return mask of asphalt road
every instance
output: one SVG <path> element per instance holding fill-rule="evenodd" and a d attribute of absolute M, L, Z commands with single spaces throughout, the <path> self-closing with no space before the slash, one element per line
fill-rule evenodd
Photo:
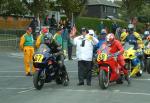
<path fill-rule="evenodd" d="M 68 69 L 70 79 L 70 83 L 69 86 L 65 87 L 61 85 L 56 85 L 56 83 L 54 82 L 46 84 L 45 84 L 43 89 L 39 91 L 40 90 L 36 90 L 33 86 L 32 79 L 32 77 L 27 77 L 24 75 L 23 60 L 22 55 L 21 53 L 17 53 L 13 51 L 9 51 L 5 52 L 0 52 L 0 103 L 150 103 L 150 76 L 146 73 L 144 73 L 142 77 L 138 78 L 132 78 L 132 83 L 129 87 L 125 81 L 124 84 L 120 85 L 115 84 L 111 84 L 107 90 L 103 90 L 99 87 L 98 82 L 98 80 L 95 76 L 92 80 L 92 86 L 77 86 L 78 81 L 77 74 L 77 61 L 75 60 L 70 61 L 66 61 L 67 71 Z"/>

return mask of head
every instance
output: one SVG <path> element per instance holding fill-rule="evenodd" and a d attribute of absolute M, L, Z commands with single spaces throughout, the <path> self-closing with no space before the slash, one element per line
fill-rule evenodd
<path fill-rule="evenodd" d="M 113 43 L 115 39 L 115 37 L 113 33 L 109 33 L 106 37 L 106 40 L 108 44 L 113 44 Z"/>
<path fill-rule="evenodd" d="M 132 34 L 134 31 L 134 25 L 133 24 L 129 24 L 128 26 L 128 30 L 129 34 Z"/>
<path fill-rule="evenodd" d="M 63 29 L 62 28 L 58 28 L 57 30 L 57 34 L 62 34 Z"/>
<path fill-rule="evenodd" d="M 106 29 L 102 29 L 100 34 L 102 35 L 106 35 L 107 33 Z"/>
<path fill-rule="evenodd" d="M 55 18 L 55 15 L 52 15 L 52 18 Z"/>
<path fill-rule="evenodd" d="M 27 34 L 31 34 L 32 32 L 32 28 L 30 27 L 28 27 L 26 31 Z"/>
<path fill-rule="evenodd" d="M 148 35 L 146 39 L 149 41 L 150 41 L 150 35 Z"/>
<path fill-rule="evenodd" d="M 122 32 L 126 32 L 126 31 L 125 27 L 123 30 L 122 28 Z"/>
<path fill-rule="evenodd" d="M 48 34 L 48 29 L 45 27 L 43 27 L 41 31 L 41 33 L 45 35 L 47 32 Z"/>
<path fill-rule="evenodd" d="M 92 36 L 96 35 L 95 34 L 94 30 L 91 29 L 87 31 L 90 32 L 88 34 Z"/>
<path fill-rule="evenodd" d="M 81 28 L 81 34 L 84 35 L 88 34 L 89 33 L 88 29 L 84 28 Z"/>
<path fill-rule="evenodd" d="M 51 33 L 47 33 L 44 37 L 44 42 L 46 45 L 50 45 L 51 42 L 53 38 Z"/>
<path fill-rule="evenodd" d="M 149 31 L 145 31 L 144 34 L 146 36 L 150 35 Z"/>

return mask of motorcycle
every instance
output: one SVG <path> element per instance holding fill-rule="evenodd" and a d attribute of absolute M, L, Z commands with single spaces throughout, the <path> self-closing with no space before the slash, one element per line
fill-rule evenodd
<path fill-rule="evenodd" d="M 124 51 L 123 55 L 126 62 L 125 67 L 126 65 L 126 68 L 130 69 L 128 70 L 130 75 L 129 76 L 131 77 L 135 75 L 138 77 L 142 76 L 141 62 L 140 61 L 138 57 L 138 55 L 142 55 L 140 54 L 141 52 L 141 50 L 137 49 L 139 50 L 135 50 L 134 47 L 134 45 L 127 43 L 125 43 L 124 46 L 125 51 Z M 136 64 L 136 68 L 135 66 Z"/>
<path fill-rule="evenodd" d="M 150 42 L 148 42 L 144 50 L 144 52 L 145 64 L 146 66 L 145 67 L 145 71 L 146 69 L 149 75 L 150 73 Z"/>
<path fill-rule="evenodd" d="M 112 56 L 109 52 L 109 47 L 107 45 L 103 45 L 98 51 L 97 64 L 98 62 L 99 67 L 98 71 L 99 73 L 98 77 L 99 81 L 99 86 L 103 89 L 107 89 L 110 83 L 112 82 L 116 82 L 117 84 L 121 84 L 124 82 L 122 81 L 124 77 L 123 71 L 122 73 L 121 68 L 119 64 L 118 64 L 116 59 L 117 59 L 112 53 Z"/>
<path fill-rule="evenodd" d="M 59 68 L 58 65 L 57 61 L 56 60 L 56 55 L 52 54 L 51 55 L 50 49 L 47 45 L 43 44 L 41 44 L 40 47 L 36 53 L 34 54 L 33 59 L 33 64 L 36 70 L 36 71 L 33 76 L 33 83 L 35 88 L 39 90 L 44 86 L 44 83 L 48 83 L 52 81 L 53 80 L 55 80 L 57 84 L 64 84 L 62 85 L 67 86 L 69 82 L 69 80 L 68 73 L 67 73 L 65 65 L 63 65 L 63 68 Z"/>

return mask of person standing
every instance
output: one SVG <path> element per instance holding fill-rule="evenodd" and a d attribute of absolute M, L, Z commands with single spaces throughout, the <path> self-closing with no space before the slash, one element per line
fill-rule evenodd
<path fill-rule="evenodd" d="M 57 25 L 56 18 L 55 20 L 55 15 L 52 15 L 51 19 L 50 20 L 50 33 L 54 35 L 56 31 Z"/>
<path fill-rule="evenodd" d="M 42 45 L 44 42 L 44 37 L 46 34 L 47 32 L 48 34 L 48 30 L 45 26 L 44 29 L 43 27 L 40 34 L 37 38 L 35 46 L 36 44 L 36 48 L 39 48 L 41 43 Z"/>
<path fill-rule="evenodd" d="M 20 42 L 20 49 L 23 50 L 24 54 L 24 60 L 25 72 L 26 76 L 31 76 L 32 75 L 31 72 L 30 66 L 32 63 L 32 58 L 34 53 L 34 49 L 33 45 L 34 41 L 33 36 L 31 33 L 32 33 L 32 29 L 30 26 L 28 29 L 27 27 L 26 33 L 21 37 Z M 35 70 L 32 64 L 32 73 L 36 72 L 35 71 Z"/>
<path fill-rule="evenodd" d="M 86 28 L 82 28 L 81 31 L 81 35 L 77 37 L 75 37 L 75 39 L 74 36 L 72 33 L 71 38 L 73 38 L 74 38 L 73 40 L 74 40 L 74 45 L 76 45 L 76 54 L 78 61 L 78 75 L 79 83 L 76 85 L 84 85 L 84 79 L 86 79 L 86 82 L 88 86 L 91 86 L 91 77 L 92 71 L 91 73 L 92 68 L 92 64 L 93 52 L 93 45 L 96 45 L 98 42 L 98 40 L 94 37 L 88 34 L 88 30 Z"/>

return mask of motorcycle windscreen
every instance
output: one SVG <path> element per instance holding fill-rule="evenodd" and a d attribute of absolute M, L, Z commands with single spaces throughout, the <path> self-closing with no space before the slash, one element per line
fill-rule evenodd
<path fill-rule="evenodd" d="M 41 44 L 38 50 L 37 49 L 37 53 L 42 53 L 42 54 L 46 52 L 46 53 L 50 53 L 50 48 L 45 44 Z"/>
<path fill-rule="evenodd" d="M 108 55 L 109 53 L 110 55 L 109 50 L 110 50 L 109 45 L 108 47 L 106 43 L 103 43 L 101 47 L 99 49 L 100 53 L 104 53 Z"/>
<path fill-rule="evenodd" d="M 127 50 L 130 48 L 134 48 L 134 45 L 133 44 L 129 44 L 127 41 L 124 45 L 124 49 Z"/>

